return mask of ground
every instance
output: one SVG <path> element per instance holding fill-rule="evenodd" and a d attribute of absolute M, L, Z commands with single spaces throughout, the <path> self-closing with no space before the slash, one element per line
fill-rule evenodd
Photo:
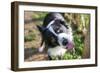
<path fill-rule="evenodd" d="M 25 35 L 24 39 L 25 37 L 24 41 L 25 39 L 24 48 L 24 57 L 25 61 L 37 61 L 44 60 L 48 60 L 47 53 L 46 52 L 40 53 L 38 51 L 39 46 L 40 48 L 41 41 L 42 37 L 41 39 L 41 34 L 38 29 L 36 25 L 41 25 L 41 24 L 43 20 L 42 19 L 38 20 L 34 19 L 34 15 L 33 17 L 34 13 L 35 12 L 25 12 L 25 16 L 24 20 L 25 18 L 24 24 L 25 22 L 24 27 L 24 37 Z"/>

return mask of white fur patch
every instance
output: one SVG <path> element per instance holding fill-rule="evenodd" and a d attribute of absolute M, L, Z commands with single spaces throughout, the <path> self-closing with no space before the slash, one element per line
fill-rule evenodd
<path fill-rule="evenodd" d="M 48 52 L 49 56 L 63 56 L 64 54 L 67 50 L 67 49 L 62 48 L 64 47 L 58 46 L 57 47 L 51 48 L 48 49 Z"/>
<path fill-rule="evenodd" d="M 43 52 L 45 45 L 45 44 L 44 42 L 40 48 L 38 48 L 39 53 L 40 52 Z"/>

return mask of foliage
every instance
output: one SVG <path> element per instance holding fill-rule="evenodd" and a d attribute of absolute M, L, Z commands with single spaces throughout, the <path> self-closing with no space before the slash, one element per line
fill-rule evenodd
<path fill-rule="evenodd" d="M 82 57 L 82 55 L 84 47 L 84 37 L 82 33 L 84 27 L 85 28 L 87 29 L 89 27 L 90 19 L 90 15 L 86 14 L 79 14 L 80 20 L 79 18 L 80 23 L 78 27 L 78 29 L 74 30 L 75 32 L 73 34 L 74 38 L 75 48 L 74 47 L 75 51 L 76 52 L 70 52 L 72 53 L 69 52 L 65 53 L 63 57 L 64 60 L 75 59 L 81 59 Z M 83 16 L 84 20 L 82 18 Z"/>
<path fill-rule="evenodd" d="M 33 20 L 36 25 L 42 25 L 43 23 L 43 21 L 48 12 L 33 12 L 32 17 Z"/>
<path fill-rule="evenodd" d="M 32 16 L 32 18 L 36 20 L 36 19 L 39 20 L 43 20 L 45 17 L 47 13 L 48 12 L 34 12 Z"/>
<path fill-rule="evenodd" d="M 84 37 L 83 39 L 82 35 L 76 35 L 75 33 L 74 37 L 75 47 L 76 54 L 81 56 L 83 51 L 84 45 Z"/>
<path fill-rule="evenodd" d="M 32 34 L 26 35 L 24 36 L 24 40 L 25 42 L 34 40 L 36 37 L 34 33 L 30 33 Z"/>

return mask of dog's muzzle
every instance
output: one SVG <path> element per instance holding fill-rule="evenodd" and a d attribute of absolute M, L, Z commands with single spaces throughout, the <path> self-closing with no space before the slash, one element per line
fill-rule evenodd
<path fill-rule="evenodd" d="M 74 47 L 73 37 L 72 36 L 65 33 L 60 33 L 58 36 L 58 41 L 60 45 L 67 49 L 73 49 Z"/>

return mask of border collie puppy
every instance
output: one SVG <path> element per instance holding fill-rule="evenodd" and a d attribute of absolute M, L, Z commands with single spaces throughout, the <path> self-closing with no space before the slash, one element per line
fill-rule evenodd
<path fill-rule="evenodd" d="M 73 50 L 74 46 L 72 31 L 71 27 L 69 27 L 71 26 L 67 24 L 69 23 L 67 23 L 62 15 L 62 14 L 55 12 L 50 12 L 52 13 L 48 13 L 44 19 L 43 24 L 42 26 L 37 26 L 40 31 L 42 35 L 43 40 L 42 41 L 40 49 L 39 47 L 39 52 L 42 52 L 45 47 L 47 50 L 48 56 L 51 61 L 52 59 L 52 57 L 56 57 L 60 59 L 61 59 L 62 56 L 69 50 Z"/>

